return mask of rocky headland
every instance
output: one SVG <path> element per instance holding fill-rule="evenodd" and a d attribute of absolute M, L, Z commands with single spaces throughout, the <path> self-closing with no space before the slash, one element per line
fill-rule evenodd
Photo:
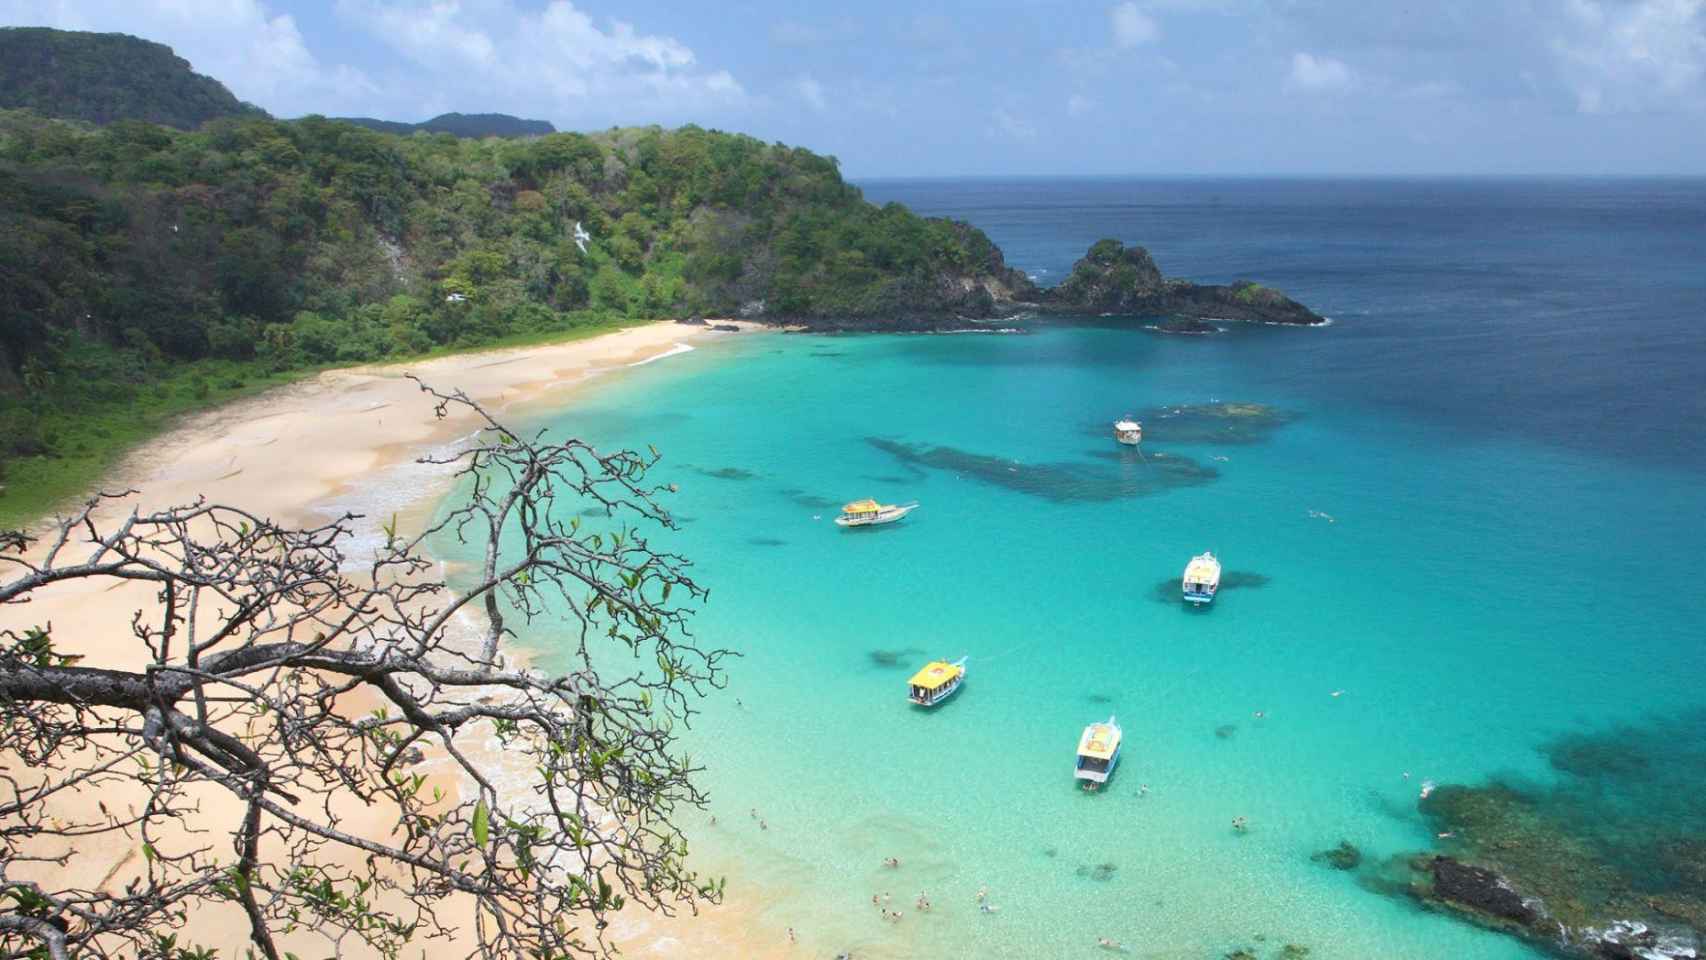
<path fill-rule="evenodd" d="M 1047 308 L 1117 315 L 1162 318 L 1164 330 L 1175 332 L 1208 332 L 1214 328 L 1203 321 L 1226 320 L 1297 325 L 1318 325 L 1326 322 L 1322 316 L 1276 290 L 1245 279 L 1229 285 L 1208 285 L 1164 277 L 1148 251 L 1140 246 L 1127 247 L 1116 239 L 1102 239 L 1093 244 L 1065 281 L 1044 293 L 1040 302 Z"/>
<path fill-rule="evenodd" d="M 948 221 L 961 235 L 962 245 L 978 255 L 936 272 L 921 272 L 883 289 L 881 297 L 845 313 L 798 315 L 758 300 L 746 302 L 741 317 L 770 324 L 785 324 L 817 332 L 885 331 L 894 332 L 954 332 L 1008 328 L 1016 318 L 1086 316 L 1137 320 L 1162 333 L 1208 334 L 1220 331 L 1213 321 L 1236 321 L 1303 326 L 1325 324 L 1326 318 L 1276 290 L 1245 279 L 1229 285 L 1208 285 L 1164 276 L 1146 249 L 1111 239 L 1098 240 L 1078 262 L 1066 280 L 1052 288 L 1039 287 L 1024 272 L 1007 265 L 1000 249 L 967 224 Z"/>

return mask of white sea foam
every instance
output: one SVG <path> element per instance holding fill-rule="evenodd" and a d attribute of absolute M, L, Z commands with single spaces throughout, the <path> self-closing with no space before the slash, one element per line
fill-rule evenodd
<path fill-rule="evenodd" d="M 645 359 L 627 365 L 634 367 L 645 365 L 665 358 L 694 350 L 695 348 L 690 345 L 678 342 L 669 350 Z"/>

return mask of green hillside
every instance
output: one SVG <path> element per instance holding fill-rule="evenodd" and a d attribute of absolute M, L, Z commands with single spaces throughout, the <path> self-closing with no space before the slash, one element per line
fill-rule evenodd
<path fill-rule="evenodd" d="M 378 132 L 408 135 L 418 132 L 443 133 L 472 138 L 541 136 L 556 132 L 555 127 L 547 121 L 523 119 L 506 114 L 487 113 L 475 114 L 446 113 L 420 123 L 409 123 L 361 117 L 337 118 Z"/>
<path fill-rule="evenodd" d="M 105 124 L 120 120 L 140 120 L 189 130 L 215 118 L 257 113 L 258 109 L 238 101 L 219 81 L 193 72 L 188 62 L 176 56 L 170 47 L 121 34 L 101 34 L 28 27 L 0 28 L 0 109 L 29 109 L 44 115 Z"/>
<path fill-rule="evenodd" d="M 991 311 L 995 299 L 1025 284 L 982 233 L 964 224 L 920 218 L 899 205 L 874 207 L 840 177 L 834 160 L 800 149 L 692 127 L 558 134 L 527 140 L 469 140 L 445 134 L 397 137 L 318 117 L 286 122 L 260 117 L 221 118 L 188 133 L 128 120 L 97 128 L 15 112 L 0 114 L 0 472 L 0 518 L 15 518 L 87 485 L 123 444 L 156 429 L 161 417 L 300 370 L 530 338 L 554 337 L 640 319 L 734 314 L 831 326 L 848 321 L 916 326 Z M 577 221 L 592 237 L 583 253 L 574 238 Z"/>

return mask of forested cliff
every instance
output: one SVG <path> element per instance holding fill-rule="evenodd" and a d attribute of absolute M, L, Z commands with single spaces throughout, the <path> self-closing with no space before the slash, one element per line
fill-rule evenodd
<path fill-rule="evenodd" d="M 0 117 L 0 458 L 62 452 L 54 420 L 118 402 L 191 363 L 225 362 L 270 371 L 379 359 L 630 319 L 734 314 L 824 323 L 856 315 L 917 327 L 936 317 L 989 313 L 997 300 L 1030 287 L 980 231 L 961 223 L 920 218 L 899 205 L 873 206 L 841 178 L 834 160 L 800 149 L 692 127 L 627 129 L 516 140 L 466 140 L 444 134 L 397 137 L 318 117 L 286 122 L 259 116 L 223 118 L 187 132 L 129 120 L 94 128 L 13 110 Z M 577 222 L 591 238 L 576 242 Z"/>

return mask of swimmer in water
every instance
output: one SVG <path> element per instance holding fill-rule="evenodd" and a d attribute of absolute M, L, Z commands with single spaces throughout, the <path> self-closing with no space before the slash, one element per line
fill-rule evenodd
<path fill-rule="evenodd" d="M 1343 689 L 1333 690 L 1330 695 L 1334 698 L 1338 698 L 1342 696 L 1345 692 Z"/>
<path fill-rule="evenodd" d="M 1149 785 L 1145 783 L 1146 784 L 1140 784 L 1139 793 L 1139 797 L 1146 797 L 1149 792 Z"/>
<path fill-rule="evenodd" d="M 1265 718 L 1265 711 L 1258 710 L 1253 713 L 1253 718 L 1259 720 Z"/>
<path fill-rule="evenodd" d="M 999 912 L 999 907 L 993 906 L 987 903 L 980 904 L 980 911 L 987 914 Z"/>
<path fill-rule="evenodd" d="M 985 902 L 987 897 L 987 886 L 980 886 L 976 894 L 976 901 L 980 903 L 980 904 Z"/>
<path fill-rule="evenodd" d="M 1247 831 L 1247 819 L 1243 816 L 1238 816 L 1233 819 L 1232 824 L 1233 829 L 1239 833 L 1243 833 Z"/>
<path fill-rule="evenodd" d="M 1120 951 L 1122 948 L 1119 942 L 1105 937 L 1097 937 L 1098 946 L 1104 949 Z"/>

